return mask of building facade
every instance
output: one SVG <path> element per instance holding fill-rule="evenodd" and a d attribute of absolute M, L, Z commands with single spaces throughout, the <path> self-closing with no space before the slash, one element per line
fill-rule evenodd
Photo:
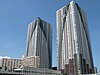
<path fill-rule="evenodd" d="M 36 19 L 36 20 L 29 24 L 28 29 L 27 41 L 26 48 L 26 52 L 27 50 L 26 54 L 26 58 L 28 56 L 39 56 L 40 60 L 40 68 L 51 68 L 52 64 L 52 34 L 51 25 L 48 23 L 39 18 Z"/>
<path fill-rule="evenodd" d="M 98 72 L 98 71 L 97 67 L 94 67 L 94 71 L 96 75 Z"/>
<path fill-rule="evenodd" d="M 57 31 L 57 54 L 58 70 L 59 70 L 63 71 L 69 75 L 88 74 L 93 73 L 94 73 L 94 68 L 92 56 L 92 52 L 90 42 L 89 32 L 88 29 L 86 17 L 84 12 L 79 6 L 76 2 L 72 1 L 69 4 L 63 7 L 56 12 L 57 26 L 56 25 Z"/>
<path fill-rule="evenodd" d="M 21 59 L 17 59 L 9 58 L 2 58 L 0 62 L 1 63 L 0 67 L 1 65 L 1 71 L 12 71 L 17 68 L 20 68 L 22 64 L 22 63 Z"/>
<path fill-rule="evenodd" d="M 19 73 L 17 72 L 22 73 L 24 74 L 22 75 L 62 75 L 60 71 L 53 70 L 51 69 L 43 68 L 39 68 L 27 67 L 23 67 L 19 69 L 16 69 L 13 71 Z"/>
<path fill-rule="evenodd" d="M 40 66 L 40 60 L 39 56 L 28 56 L 30 57 L 26 57 L 22 59 L 22 66 L 26 66 L 30 67 L 39 68 Z"/>

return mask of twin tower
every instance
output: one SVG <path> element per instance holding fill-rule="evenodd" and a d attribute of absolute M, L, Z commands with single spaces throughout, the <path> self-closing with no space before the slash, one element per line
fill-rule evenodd
<path fill-rule="evenodd" d="M 57 40 L 57 60 L 58 64 L 57 69 L 63 72 L 68 74 L 69 75 L 87 74 L 94 73 L 94 67 L 93 63 L 92 52 L 91 47 L 90 40 L 87 23 L 86 21 L 86 17 L 84 12 L 78 5 L 78 4 L 73 1 L 71 1 L 68 5 L 63 7 L 56 12 L 56 18 Z M 40 60 L 39 63 L 40 63 L 39 67 L 42 68 L 47 68 L 51 69 L 52 67 L 52 29 L 50 24 L 46 22 L 39 18 L 36 19 L 36 20 L 29 24 L 28 30 L 27 41 L 26 53 L 26 57 L 31 56 L 39 56 Z"/>

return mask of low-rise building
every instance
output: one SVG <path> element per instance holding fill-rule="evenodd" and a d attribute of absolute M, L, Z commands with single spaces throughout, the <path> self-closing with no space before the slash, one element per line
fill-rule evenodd
<path fill-rule="evenodd" d="M 24 57 L 22 60 L 22 66 L 26 66 L 30 67 L 39 68 L 40 64 L 40 60 L 39 56 L 27 56 L 29 57 Z"/>
<path fill-rule="evenodd" d="M 22 67 L 18 69 L 14 69 L 14 72 L 20 73 L 28 75 L 62 75 L 60 71 L 52 70 L 53 69 L 41 68 L 37 68 L 22 66 L 24 67 Z"/>
<path fill-rule="evenodd" d="M 22 63 L 21 59 L 17 59 L 9 58 L 2 58 L 1 57 L 0 62 L 1 71 L 12 71 L 17 68 L 20 68 L 22 64 Z"/>

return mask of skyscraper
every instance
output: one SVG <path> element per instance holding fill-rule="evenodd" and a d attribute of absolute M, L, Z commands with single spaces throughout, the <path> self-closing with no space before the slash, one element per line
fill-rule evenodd
<path fill-rule="evenodd" d="M 57 26 L 56 25 L 57 31 L 57 58 L 58 66 L 58 70 L 64 70 L 64 73 L 65 71 L 68 75 L 72 75 L 85 74 L 94 73 L 94 68 L 92 56 L 92 52 L 90 43 L 90 39 L 88 29 L 85 13 L 84 12 L 79 6 L 76 2 L 72 1 L 68 4 L 68 5 L 63 7 L 56 12 Z"/>
<path fill-rule="evenodd" d="M 26 48 L 26 52 L 27 50 L 26 54 L 26 58 L 28 56 L 39 56 L 40 62 L 40 68 L 51 68 L 52 66 L 52 34 L 51 25 L 48 23 L 39 18 L 36 19 L 36 20 L 29 24 L 28 29 L 27 41 Z"/>

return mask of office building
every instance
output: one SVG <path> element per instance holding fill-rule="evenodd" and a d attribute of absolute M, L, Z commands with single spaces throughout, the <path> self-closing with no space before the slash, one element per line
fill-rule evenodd
<path fill-rule="evenodd" d="M 17 59 L 9 58 L 2 58 L 0 61 L 1 65 L 0 63 L 1 71 L 10 71 L 10 72 L 17 68 L 20 68 L 22 64 L 22 63 L 21 59 Z"/>
<path fill-rule="evenodd" d="M 58 66 L 58 70 L 60 70 L 68 74 L 69 75 L 88 74 L 93 73 L 94 73 L 94 67 L 92 55 L 92 51 L 90 41 L 89 33 L 88 29 L 86 16 L 84 12 L 79 6 L 76 2 L 72 1 L 69 4 L 63 7 L 56 12 L 57 26 L 56 25 L 57 31 L 57 58 Z"/>
<path fill-rule="evenodd" d="M 31 56 L 38 56 L 40 60 L 40 68 L 51 68 L 52 64 L 52 34 L 51 25 L 45 21 L 41 20 L 43 19 L 38 18 L 37 19 L 33 21 L 33 22 L 29 24 L 28 29 L 27 41 L 26 48 L 26 52 L 27 50 L 26 55 L 26 57 Z"/>

